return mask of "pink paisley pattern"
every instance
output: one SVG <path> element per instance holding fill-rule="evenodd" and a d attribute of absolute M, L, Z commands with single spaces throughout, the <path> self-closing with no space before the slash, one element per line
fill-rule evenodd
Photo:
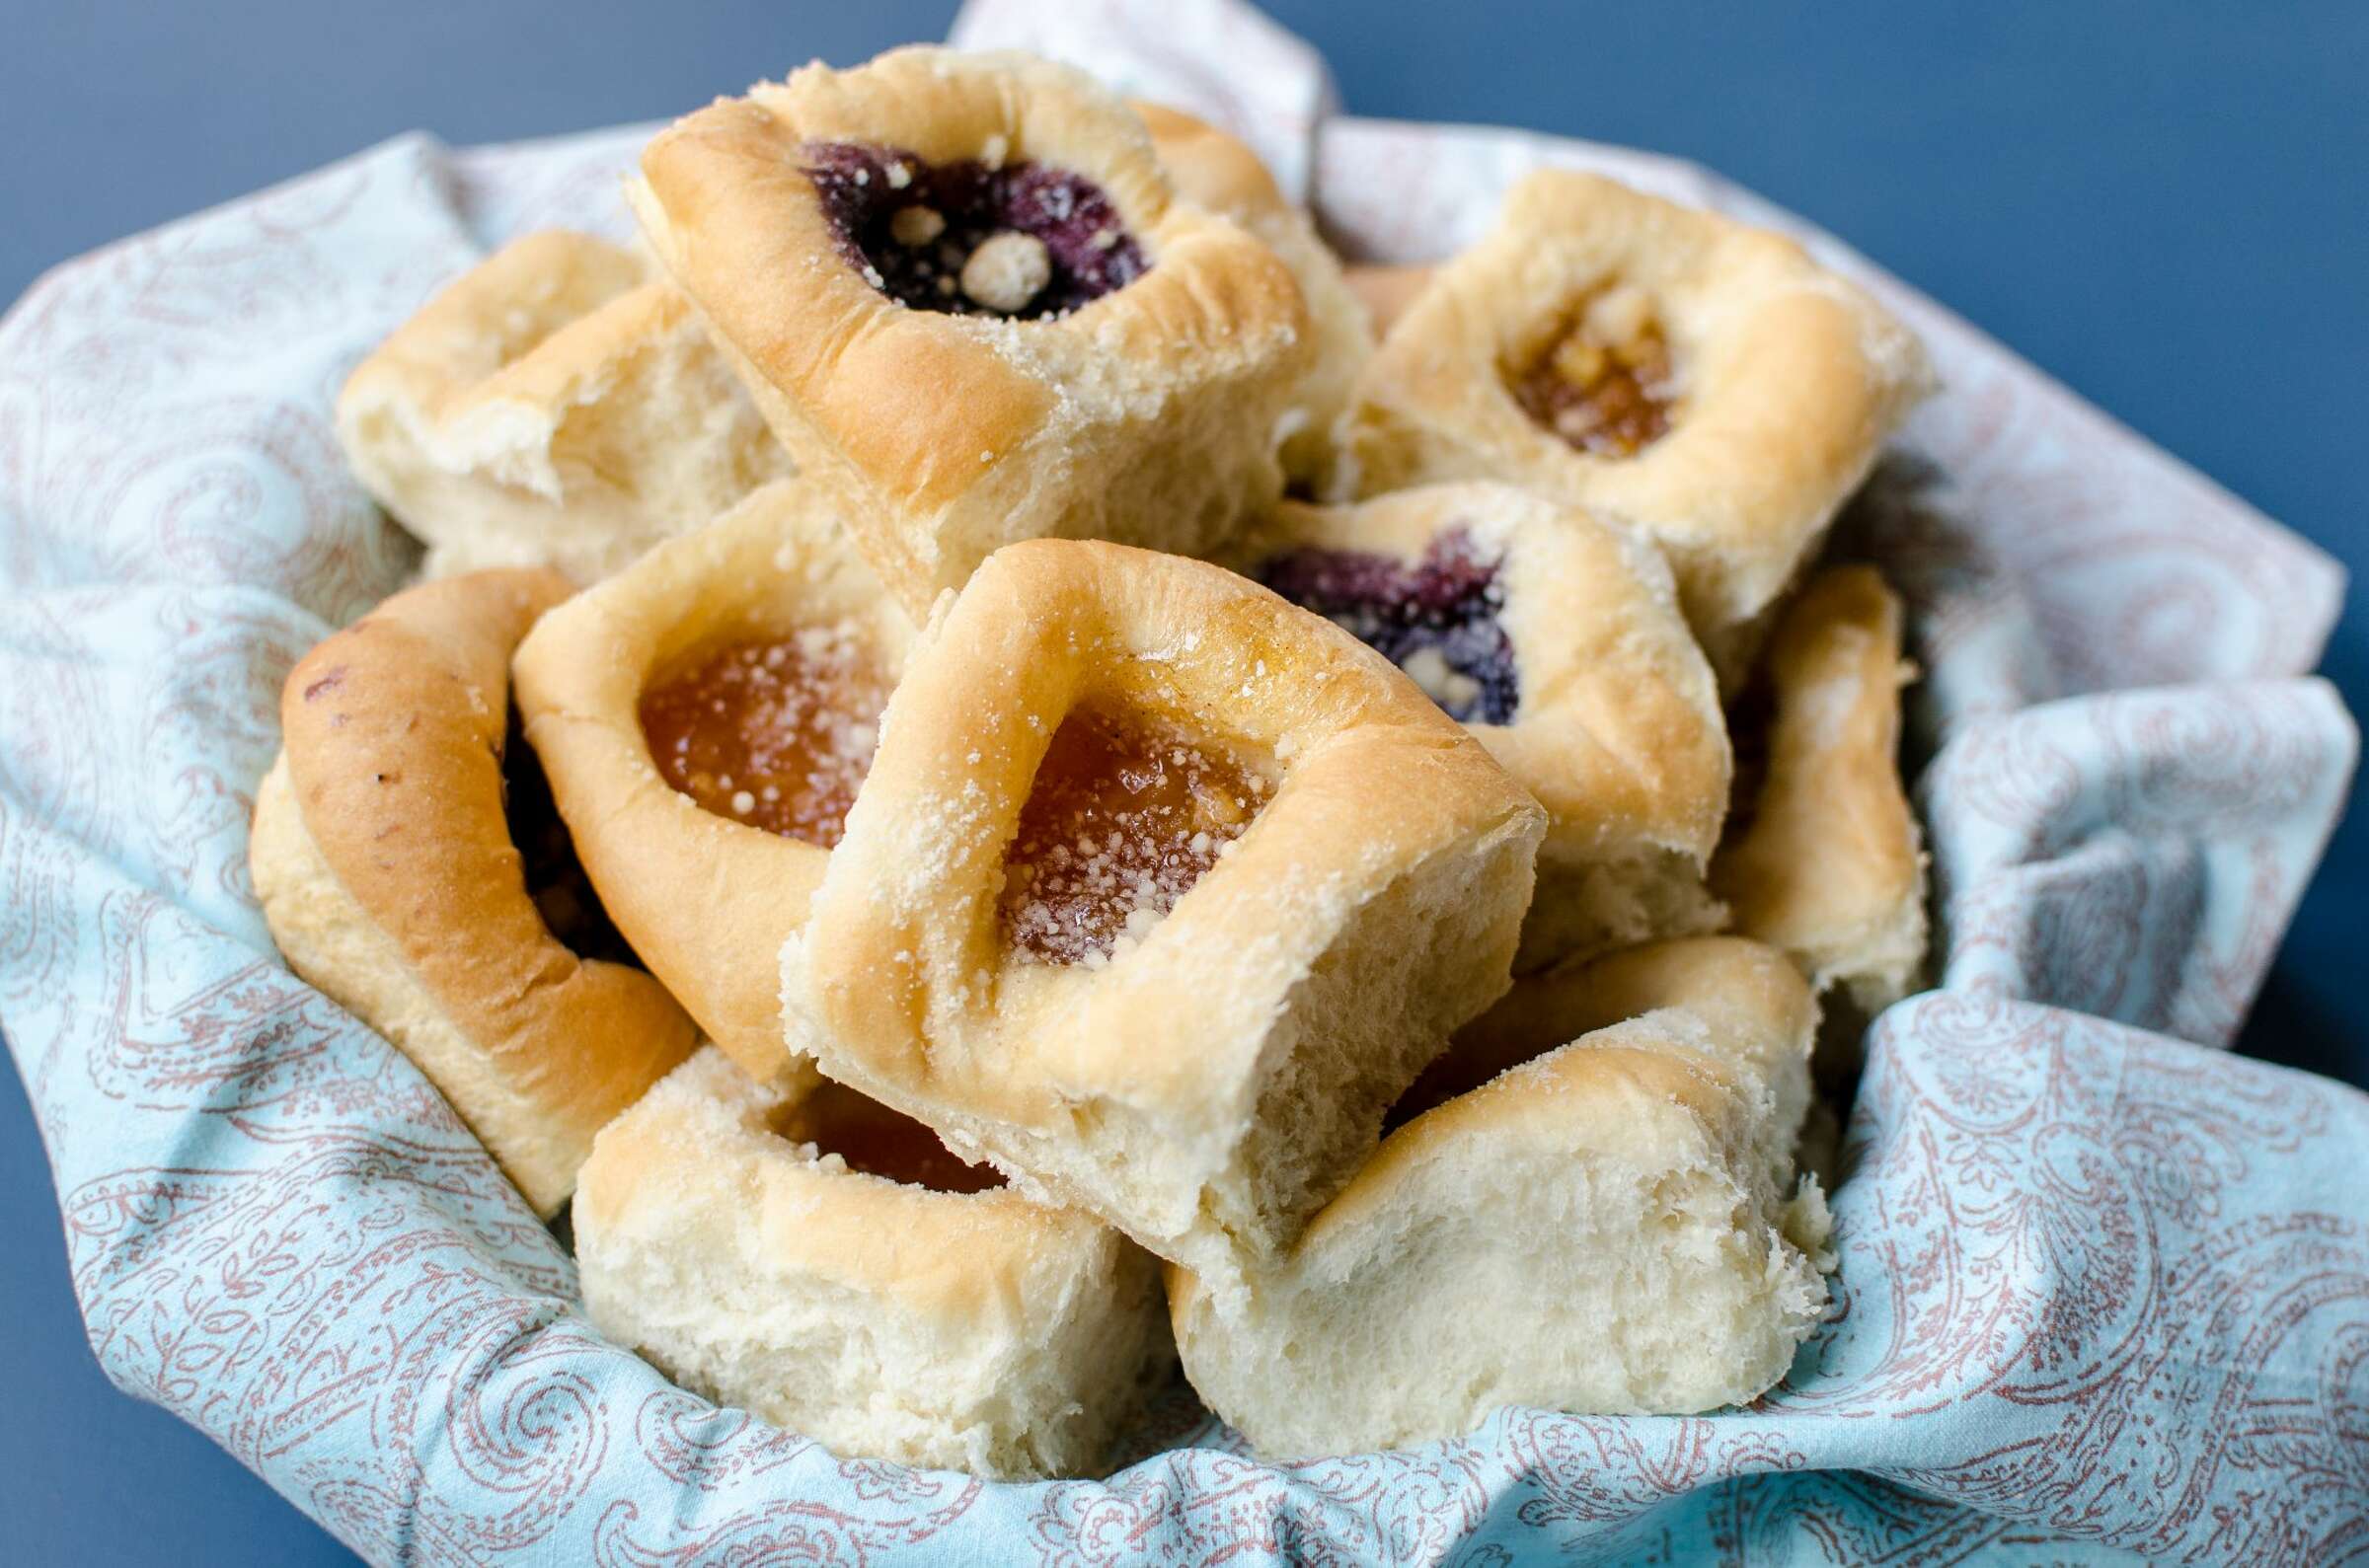
<path fill-rule="evenodd" d="M 2118 692 L 2036 704 L 2012 712 L 1970 715 L 1949 729 L 1918 789 L 1931 839 L 1937 905 L 1947 943 L 1946 985 L 1969 989 L 1983 983 L 2208 1045 L 2234 1039 L 2345 798 L 2357 741 L 2335 693 L 2323 682 L 2240 680 Z"/>
<path fill-rule="evenodd" d="M 57 1170 L 73 1284 L 108 1375 L 196 1424 L 373 1562 L 657 1565 L 1001 1560 L 1085 1563 L 1958 1562 L 1974 1558 L 2317 1563 L 2369 1557 L 2369 1105 L 2344 1087 L 2216 1053 L 2243 1016 L 2343 795 L 2352 724 L 2311 668 L 2338 597 L 2325 560 L 1821 236 L 1808 241 L 1883 292 L 1929 335 L 1949 383 L 1847 518 L 1843 548 L 1880 562 L 1911 597 L 1923 682 L 1913 718 L 1938 885 L 1944 986 L 1880 1019 L 1846 1144 L 1836 1308 L 1786 1383 L 1751 1409 L 1684 1419 L 1582 1418 L 1513 1409 L 1450 1444 L 1282 1467 L 1259 1463 L 1179 1385 L 1155 1401 L 1108 1480 L 1009 1487 L 847 1457 L 675 1388 L 581 1318 L 571 1261 L 408 1062 L 279 966 L 246 884 L 246 820 L 274 744 L 277 682 L 301 649 L 402 581 L 418 555 L 344 477 L 330 429 L 334 395 L 353 361 L 471 257 L 532 226 L 624 229 L 614 183 L 641 130 L 449 155 L 418 136 L 57 269 L 0 324 L 0 1017 Z M 1321 65 L 1294 38 L 1227 0 L 1079 0 L 1061 9 L 982 4 L 960 24 L 966 42 L 1063 38 L 1133 87 L 1178 99 L 1246 133 L 1367 253 L 1411 258 L 1469 239 L 1507 181 L 1543 160 L 1605 168 L 1668 193 L 1800 226 L 1686 164 L 1518 134 L 1329 119 Z"/>

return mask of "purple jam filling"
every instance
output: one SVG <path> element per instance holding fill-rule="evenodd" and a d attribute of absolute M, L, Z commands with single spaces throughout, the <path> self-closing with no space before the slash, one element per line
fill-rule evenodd
<path fill-rule="evenodd" d="M 1353 551 L 1304 550 L 1273 557 L 1260 568 L 1260 579 L 1278 594 L 1335 622 L 1405 669 L 1428 651 L 1434 652 L 1449 678 L 1421 681 L 1449 715 L 1461 722 L 1511 723 L 1519 707 L 1519 688 L 1511 643 L 1498 618 L 1504 600 L 1496 560 L 1480 555 L 1467 529 L 1456 526 L 1435 537 L 1421 559 L 1411 565 L 1382 555 Z"/>
<path fill-rule="evenodd" d="M 520 713 L 511 708 L 500 766 L 505 820 L 514 847 L 519 852 L 525 888 L 555 939 L 580 957 L 642 967 L 636 954 L 606 913 L 574 850 L 572 835 L 559 811 L 540 760 L 524 736 Z"/>
<path fill-rule="evenodd" d="M 1101 187 L 1080 175 L 1043 164 L 1017 161 L 993 168 L 975 159 L 933 165 L 902 149 L 826 141 L 805 146 L 804 167 L 837 233 L 841 254 L 885 295 L 915 309 L 1037 320 L 1063 315 L 1127 284 L 1148 269 L 1149 262 Z M 1001 233 L 1022 233 L 1042 243 L 1050 264 L 1048 280 L 1022 307 L 1009 312 L 992 309 L 969 296 L 959 282 L 965 261 L 984 241 Z M 897 217 L 915 207 L 936 215 L 937 223 Z"/>

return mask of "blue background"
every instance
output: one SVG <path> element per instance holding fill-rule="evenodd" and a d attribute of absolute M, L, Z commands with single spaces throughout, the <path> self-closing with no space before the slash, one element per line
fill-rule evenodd
<path fill-rule="evenodd" d="M 1268 9 L 1326 51 L 1351 112 L 1397 117 L 1521 124 L 1695 157 L 1823 225 L 2363 573 L 2369 562 L 2362 378 L 2369 369 L 2369 7 L 2340 2 L 2242 7 L 1997 0 L 1978 8 L 1880 4 L 1575 6 L 1464 0 L 1453 6 L 1276 0 Z M 0 16 L 0 299 L 13 299 L 45 265 L 109 240 L 293 175 L 417 125 L 457 144 L 557 132 L 675 113 L 815 55 L 846 64 L 897 41 L 943 36 L 952 1 L 800 7 L 741 0 L 658 6 L 583 0 L 564 8 L 434 0 L 380 7 L 257 0 L 199 6 L 7 2 Z M 349 1555 L 191 1429 L 111 1390 L 87 1349 L 69 1293 L 48 1172 L 17 1080 L 0 1076 L 0 1559 L 100 1564 L 350 1561 Z M 2354 935 L 2369 874 L 2369 822 L 2356 815 L 2340 832 L 2246 1037 L 2248 1050 L 2369 1084 Z M 2324 664 L 2356 712 L 2369 712 L 2369 631 L 2349 611 Z"/>

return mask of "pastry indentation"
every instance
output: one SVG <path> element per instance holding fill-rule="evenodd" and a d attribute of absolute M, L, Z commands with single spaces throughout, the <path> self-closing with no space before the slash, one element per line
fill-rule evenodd
<path fill-rule="evenodd" d="M 1598 294 L 1527 360 L 1507 371 L 1508 390 L 1533 420 L 1580 452 L 1609 460 L 1633 457 L 1667 433 L 1676 415 L 1679 389 L 1671 349 L 1643 290 L 1625 284 Z"/>
<path fill-rule="evenodd" d="M 554 938 L 582 959 L 615 962 L 641 967 L 639 958 L 610 919 L 576 854 L 570 831 L 559 812 L 540 760 L 524 736 L 520 715 L 513 706 L 500 759 L 504 819 L 509 838 L 520 855 L 525 891 Z"/>
<path fill-rule="evenodd" d="M 1042 961 L 1098 967 L 1136 945 L 1249 827 L 1269 791 L 1269 784 L 1222 751 L 1169 725 L 1083 707 L 1061 721 L 1043 758 L 1007 853 L 1000 916 L 1006 939 L 1020 952 Z"/>
<path fill-rule="evenodd" d="M 745 640 L 721 646 L 642 696 L 639 715 L 651 757 L 668 784 L 712 813 L 827 849 L 838 845 L 846 814 L 871 765 L 888 688 L 870 660 L 854 628 L 844 625 L 804 629 L 787 637 Z"/>
<path fill-rule="evenodd" d="M 925 1124 L 833 1082 L 824 1081 L 790 1105 L 772 1129 L 791 1142 L 811 1144 L 822 1157 L 837 1156 L 850 1170 L 944 1193 L 970 1194 L 1004 1186 L 1005 1178 L 989 1165 L 968 1163 L 949 1150 L 934 1131 Z"/>
<path fill-rule="evenodd" d="M 1260 566 L 1260 580 L 1286 599 L 1335 622 L 1406 671 L 1449 715 L 1461 722 L 1511 723 L 1519 709 L 1519 679 L 1510 639 L 1498 618 L 1504 602 L 1498 560 L 1481 551 L 1466 528 L 1450 527 L 1434 537 L 1420 559 L 1412 564 L 1382 554 L 1310 548 L 1275 556 Z"/>
<path fill-rule="evenodd" d="M 1029 320 L 1062 316 L 1125 285 L 1148 269 L 1149 261 L 1101 186 L 1072 171 L 1031 161 L 964 160 L 934 164 L 900 148 L 821 141 L 804 147 L 804 168 L 836 232 L 842 255 L 881 293 L 913 309 Z"/>

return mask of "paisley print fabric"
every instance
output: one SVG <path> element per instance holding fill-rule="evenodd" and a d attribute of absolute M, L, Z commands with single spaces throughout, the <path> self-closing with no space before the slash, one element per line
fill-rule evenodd
<path fill-rule="evenodd" d="M 1459 1442 L 1290 1467 L 1259 1464 L 1179 1386 L 1147 1412 L 1128 1465 L 1107 1480 L 1008 1487 L 848 1458 L 678 1390 L 583 1319 L 570 1260 L 407 1061 L 279 965 L 247 885 L 244 841 L 283 672 L 306 646 L 403 581 L 418 556 L 343 473 L 329 418 L 344 374 L 439 283 L 509 234 L 555 222 L 621 232 L 615 183 L 639 131 L 457 154 L 416 136 L 59 268 L 0 322 L 0 1026 L 29 1088 L 61 1193 L 69 1264 L 94 1350 L 117 1385 L 192 1421 L 371 1561 L 442 1563 L 1333 1562 L 2172 1560 L 2318 1564 L 2369 1552 L 2369 1095 L 2226 1053 L 2341 801 L 2355 750 L 2350 719 L 2311 669 L 2340 596 L 2331 562 L 1824 238 L 1808 237 L 1925 331 L 1948 380 L 1846 523 L 1846 548 L 1880 561 L 1915 601 L 1918 791 L 1935 852 L 1942 986 L 1879 1019 L 1842 1157 L 1836 1307 L 1784 1385 L 1752 1408 L 1688 1419 L 1587 1419 L 1510 1409 Z M 1248 134 L 1347 241 L 1385 258 L 1432 255 L 1478 230 L 1506 181 L 1538 162 L 1578 163 L 1796 229 L 1749 195 L 1670 161 L 1522 135 L 1327 118 L 1322 65 L 1265 20 L 1221 0 L 998 1 L 965 15 L 963 40 L 1061 48 Z"/>

